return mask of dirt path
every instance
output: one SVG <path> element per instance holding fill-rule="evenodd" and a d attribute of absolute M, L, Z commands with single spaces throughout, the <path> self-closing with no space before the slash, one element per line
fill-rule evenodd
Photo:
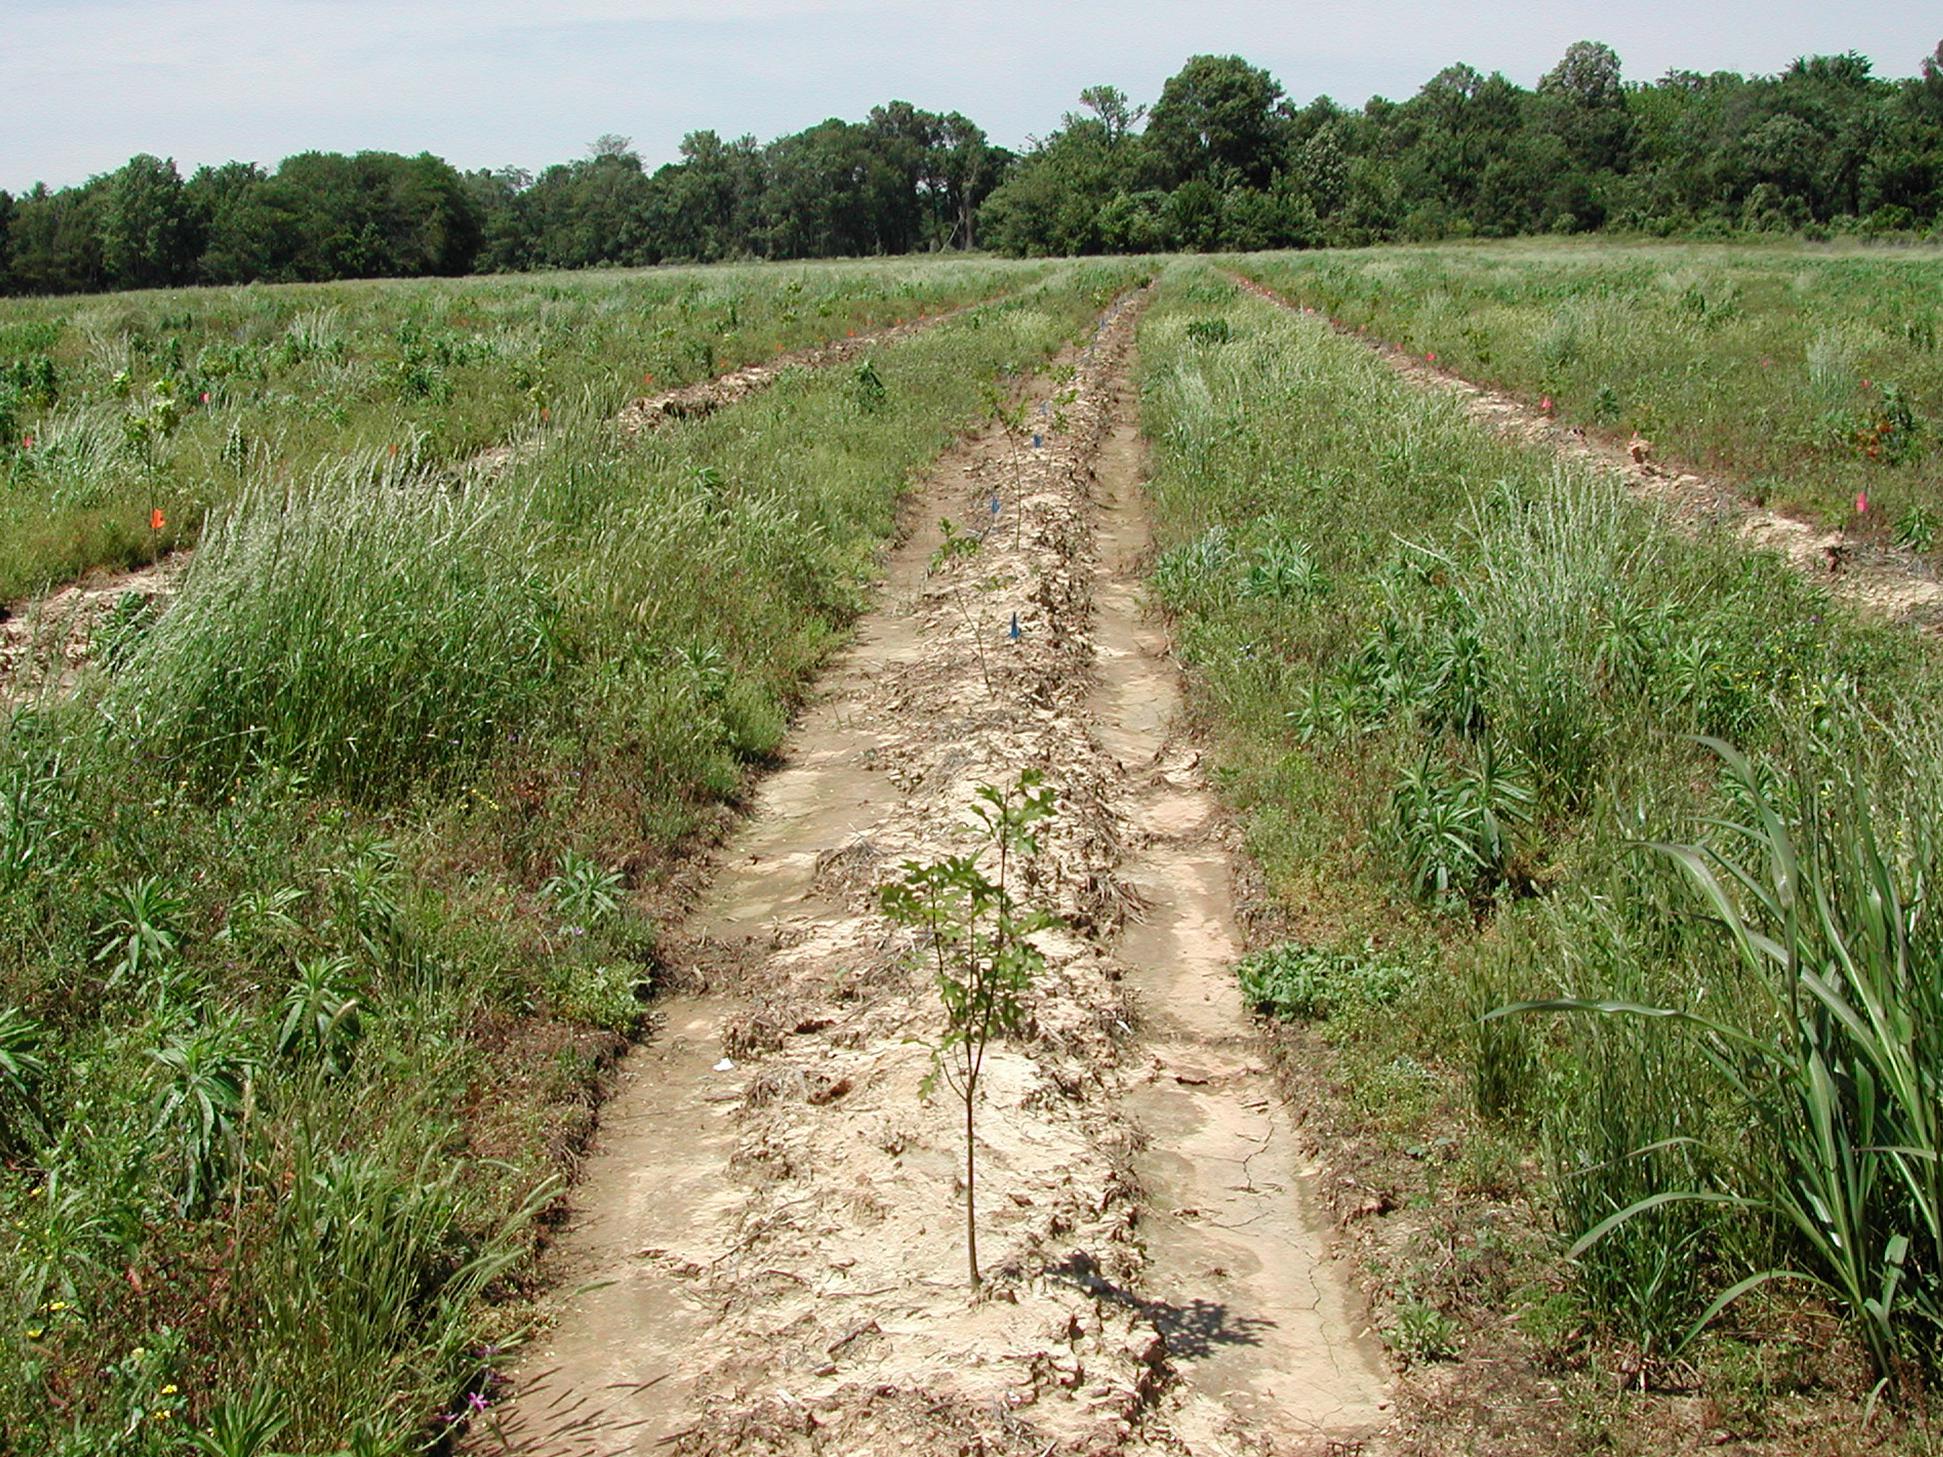
<path fill-rule="evenodd" d="M 1650 445 L 1640 441 L 1637 457 L 1632 447 L 1593 439 L 1580 428 L 1563 424 L 1516 396 L 1473 383 L 1381 341 L 1372 340 L 1240 274 L 1227 275 L 1244 290 L 1285 308 L 1313 314 L 1344 335 L 1368 346 L 1402 376 L 1415 384 L 1457 396 L 1472 417 L 1507 439 L 1550 447 L 1561 457 L 1618 473 L 1636 495 L 1667 505 L 1675 518 L 1692 525 L 1724 525 L 1755 547 L 1779 552 L 1799 571 L 1827 585 L 1834 594 L 1871 613 L 1934 631 L 1943 629 L 1943 586 L 1917 556 L 1849 539 L 1843 530 L 1824 528 L 1751 503 L 1727 482 L 1678 466 L 1653 460 Z"/>
<path fill-rule="evenodd" d="M 42 597 L 0 608 L 0 708 L 43 692 L 67 692 L 91 656 L 93 636 L 102 617 L 130 594 L 147 606 L 165 607 L 178 590 L 194 556 L 193 547 L 180 547 L 141 567 L 117 572 L 95 571 Z M 699 382 L 631 400 L 617 415 L 615 423 L 628 439 L 676 420 L 705 416 L 766 389 L 789 368 L 821 368 L 841 363 L 941 324 L 976 304 L 782 354 Z M 478 452 L 444 471 L 454 478 L 495 475 L 536 454 L 549 438 L 543 431 L 531 431 Z"/>
<path fill-rule="evenodd" d="M 1037 395 L 1039 449 L 987 430 L 947 456 L 918 498 L 915 528 L 890 560 L 881 600 L 804 720 L 695 915 L 668 950 L 687 988 L 665 1003 L 666 1027 L 628 1063 L 553 1261 L 566 1296 L 501 1410 L 472 1446 L 530 1454 L 816 1452 L 1244 1454 L 1355 1450 L 1382 1422 L 1386 1378 L 1308 1208 L 1294 1146 L 1230 974 L 1237 949 L 1224 827 L 1187 747 L 1170 737 L 1174 669 L 1138 609 L 1139 447 L 1123 382 L 1134 311 L 1120 308 L 1080 358 L 1071 396 Z M 1027 1033 L 988 1058 L 979 1129 L 983 1295 L 970 1298 L 963 1267 L 958 1129 L 952 1099 L 919 1100 L 940 1013 L 909 936 L 877 914 L 874 894 L 902 860 L 958 849 L 973 787 L 1044 768 L 1061 809 L 1027 878 L 1067 921 L 1038 940 L 1047 957 Z M 981 549 L 932 566 L 940 516 L 989 525 Z"/>
<path fill-rule="evenodd" d="M 1182 704 L 1167 637 L 1140 611 L 1140 565 L 1151 541 L 1139 494 L 1141 451 L 1131 400 L 1122 399 L 1097 472 L 1103 570 L 1096 602 L 1100 680 L 1092 703 L 1102 743 L 1126 774 L 1123 804 L 1132 847 L 1120 871 L 1143 908 L 1115 947 L 1142 1016 L 1137 1054 L 1146 1060 L 1126 1104 L 1151 1139 L 1135 1168 L 1148 1202 L 1143 1224 L 1151 1266 L 1149 1283 L 1165 1301 L 1157 1316 L 1183 1382 L 1177 1424 L 1193 1451 L 1224 1451 L 1219 1439 L 1233 1420 L 1249 1431 L 1320 1434 L 1372 1425 L 1380 1416 L 1372 1394 L 1383 1389 L 1374 1347 L 1342 1341 L 1360 1323 L 1339 1274 L 1326 1268 L 1329 1241 L 1302 1189 L 1296 1137 L 1237 985 L 1233 967 L 1244 951 L 1234 901 L 1232 830 L 1198 771 L 1199 753 L 1170 732 Z M 1291 1403 L 1290 1382 L 1299 1382 L 1304 1399 Z"/>

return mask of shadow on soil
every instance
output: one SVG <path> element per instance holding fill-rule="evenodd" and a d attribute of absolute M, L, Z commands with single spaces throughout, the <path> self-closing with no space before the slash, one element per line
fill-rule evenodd
<path fill-rule="evenodd" d="M 1047 1276 L 1068 1282 L 1093 1296 L 1135 1311 L 1153 1323 L 1165 1340 L 1169 1356 L 1189 1360 L 1209 1357 L 1217 1346 L 1260 1345 L 1262 1331 L 1274 1328 L 1277 1323 L 1266 1317 L 1234 1314 L 1222 1303 L 1195 1298 L 1184 1304 L 1140 1297 L 1104 1277 L 1096 1263 L 1078 1251 L 1062 1263 L 1047 1267 Z"/>

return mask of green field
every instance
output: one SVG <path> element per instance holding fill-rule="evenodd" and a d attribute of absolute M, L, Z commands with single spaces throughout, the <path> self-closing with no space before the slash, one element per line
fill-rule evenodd
<path fill-rule="evenodd" d="M 1934 249 L 1523 242 L 1255 256 L 1240 265 L 1250 276 L 1359 330 L 1464 376 L 1553 406 L 1559 419 L 1622 436 L 1637 430 L 1664 453 L 1726 476 L 1751 498 L 1930 554 L 1943 544 L 1943 351 L 1943 295 L 1937 286 L 1943 265 Z"/>
<path fill-rule="evenodd" d="M 75 694 L 15 712 L 0 742 L 0 1256 L 9 1306 L 0 1346 L 0 1444 L 17 1451 L 175 1452 L 182 1432 L 262 1393 L 284 1420 L 277 1451 L 388 1451 L 413 1444 L 479 1369 L 535 1226 L 585 1131 L 596 1076 L 637 1024 L 653 980 L 654 927 L 636 907 L 777 747 L 796 696 L 858 609 L 906 479 L 1137 276 L 1130 266 L 893 265 L 350 291 L 330 327 L 335 338 L 397 339 L 391 317 L 511 308 L 521 349 L 548 337 L 552 315 L 608 314 L 647 351 L 615 358 L 561 334 L 588 407 L 562 412 L 551 447 L 455 491 L 425 462 L 369 468 L 380 406 L 353 413 L 336 455 L 317 442 L 298 476 L 235 482 L 212 512 L 184 587 L 163 616 L 135 606 L 111 619 Z M 685 377 L 763 348 L 1012 286 L 1010 295 L 875 353 L 866 367 L 794 372 L 739 406 L 626 443 L 601 415 L 645 362 Z M 120 355 L 91 351 L 59 366 L 80 384 L 31 429 L 120 412 L 100 373 Z M 685 301 L 713 317 L 742 308 L 742 332 L 711 361 L 677 351 L 717 338 L 717 324 L 658 339 Z M 258 309 L 250 294 L 85 304 L 94 311 Z M 456 450 L 524 417 L 502 367 L 499 405 Z M 291 378 L 234 409 L 304 412 Z M 368 384 L 387 366 L 345 344 L 345 367 Z M 22 496 L 46 483 L 30 470 L 13 481 Z M 292 363 L 301 381 L 337 365 Z M 350 298 L 376 311 L 353 325 Z"/>
<path fill-rule="evenodd" d="M 1943 945 L 1927 898 L 1943 871 L 1943 742 L 1936 638 L 1874 621 L 1726 532 L 1680 526 L 1592 467 L 1498 437 L 1322 320 L 1244 293 L 1213 259 L 1015 263 L 913 261 L 172 293 L 0 305 L 0 363 L 10 383 L 0 584 L 17 594 L 193 536 L 194 560 L 167 606 L 129 598 L 98 624 L 74 689 L 6 710 L 0 765 L 0 1450 L 128 1457 L 425 1451 L 527 1320 L 535 1248 L 592 1126 L 606 1068 L 641 1028 L 660 982 L 655 917 L 785 745 L 792 716 L 869 601 L 905 490 L 966 429 L 1002 416 L 1031 438 L 1014 392 L 1149 277 L 1134 377 L 1150 471 L 1151 604 L 1188 676 L 1194 729 L 1264 878 L 1263 938 L 1237 970 L 1281 1047 L 1326 1186 L 1369 1194 L 1356 1270 L 1394 1362 L 1436 1365 L 1478 1451 L 1673 1451 L 1680 1399 L 1698 1392 L 1745 1451 L 1931 1451 L 1922 1406 L 1943 1357 Z M 1599 428 L 1638 431 L 1768 497 L 1836 517 L 1856 490 L 1911 544 L 1939 497 L 1934 311 L 1943 265 L 1927 253 L 1522 244 L 1238 258 L 1235 267 L 1294 298 Z M 936 326 L 630 440 L 611 416 L 632 395 L 905 316 L 962 305 Z M 451 466 L 543 424 L 545 444 L 484 473 Z M 1884 434 L 1867 411 L 1893 394 L 1908 411 Z"/>
<path fill-rule="evenodd" d="M 633 396 L 682 385 L 789 350 L 988 297 L 1044 276 L 1043 265 L 922 261 L 899 265 L 809 264 L 786 268 L 677 269 L 537 275 L 495 280 L 348 283 L 166 291 L 9 303 L 0 322 L 0 600 L 10 603 L 90 567 L 132 566 L 193 535 L 246 482 L 300 482 L 321 465 L 362 458 L 373 470 L 455 464 L 516 434 L 544 429 L 577 414 L 605 419 Z M 154 509 L 163 511 L 163 530 L 149 529 Z"/>
<path fill-rule="evenodd" d="M 1938 873 L 1943 783 L 1935 641 L 1858 620 L 1777 559 L 1674 527 L 1610 479 L 1485 433 L 1453 398 L 1416 388 L 1324 321 L 1241 294 L 1208 264 L 1177 265 L 1142 328 L 1144 428 L 1155 446 L 1156 596 L 1170 615 L 1225 782 L 1292 932 L 1243 964 L 1244 989 L 1290 1026 L 1290 1048 L 1332 1098 L 1313 1117 L 1325 1163 L 1414 1213 L 1415 1233 L 1383 1247 L 1372 1271 L 1392 1349 L 1414 1364 L 1478 1355 L 1483 1383 L 1514 1348 L 1538 1371 L 1696 1372 L 1710 1394 L 1762 1408 L 1744 1436 L 1780 1436 L 1801 1392 L 1860 1394 L 1841 1362 L 1903 1382 L 1936 1362 L 1943 1227 L 1936 1223 L 1937 937 L 1925 898 Z M 1622 265 L 1637 287 L 1696 266 L 1693 251 L 1529 249 L 1245 260 L 1242 268 L 1350 320 L 1366 308 L 1416 349 L 1494 349 L 1500 377 L 1527 367 L 1509 320 L 1589 308 L 1618 319 L 1635 289 L 1583 302 Z M 1593 1384 L 1571 1441 L 1649 1452 L 1673 1437 Z M 1795 263 L 1763 254 L 1717 262 L 1702 281 L 1866 269 L 1915 276 L 1918 264 Z M 1471 311 L 1451 276 L 1523 301 L 1581 282 L 1580 302 Z M 1626 325 L 1634 359 L 1668 359 L 1696 343 L 1690 325 L 1657 336 L 1644 319 Z M 1803 1299 L 1841 1312 L 1854 1346 L 1827 1347 Z M 1697 1345 L 1688 1332 L 1745 1281 L 1747 1293 Z M 1845 1450 L 1825 1409 L 1816 1450 Z M 1824 292 L 1820 332 L 1847 329 Z M 1542 1169 L 1544 1200 L 1512 1217 Z M 1877 320 L 1875 296 L 1860 289 L 1854 314 Z"/>

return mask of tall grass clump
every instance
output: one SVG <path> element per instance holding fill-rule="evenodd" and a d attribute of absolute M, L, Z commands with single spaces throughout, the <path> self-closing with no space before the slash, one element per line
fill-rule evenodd
<path fill-rule="evenodd" d="M 308 489 L 287 495 L 250 493 L 208 531 L 177 605 L 153 627 L 103 705 L 138 753 L 152 756 L 207 791 L 227 789 L 245 775 L 266 770 L 301 773 L 324 793 L 370 801 L 417 787 L 436 788 L 472 768 L 503 726 L 523 718 L 551 685 L 558 604 L 542 563 L 547 537 L 516 491 L 451 491 L 421 473 L 387 473 L 359 486 L 328 472 Z"/>
<path fill-rule="evenodd" d="M 1746 1274 L 1716 1296 L 1701 1320 L 1771 1280 L 1795 1279 L 1820 1287 L 1848 1315 L 1885 1377 L 1912 1363 L 1934 1366 L 1943 1334 L 1943 946 L 1927 901 L 1943 867 L 1935 821 L 1943 801 L 1943 764 L 1931 751 L 1902 756 L 1885 777 L 1882 758 L 1814 740 L 1799 746 L 1791 765 L 1762 769 L 1723 742 L 1708 741 L 1723 763 L 1724 813 L 1706 820 L 1701 840 L 1644 846 L 1661 875 L 1685 882 L 1691 907 L 1745 986 L 1740 998 L 1683 997 L 1676 1001 L 1560 998 L 1507 1009 L 1587 1013 L 1652 1029 L 1616 1036 L 1656 1044 L 1685 1037 L 1702 1076 L 1723 1106 L 1721 1135 L 1686 1132 L 1673 1141 L 1701 1145 L 1707 1178 L 1659 1178 L 1580 1236 L 1581 1251 L 1633 1234 L 1635 1225 L 1685 1204 L 1722 1205 L 1771 1225 L 1773 1263 Z M 1613 920 L 1605 927 L 1603 953 L 1630 971 L 1651 962 L 1650 938 Z M 1612 1159 L 1637 1164 L 1666 1146 L 1641 1130 Z"/>

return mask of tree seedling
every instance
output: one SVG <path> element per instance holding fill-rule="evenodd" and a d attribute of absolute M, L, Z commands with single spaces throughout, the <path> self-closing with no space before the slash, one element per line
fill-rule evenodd
<path fill-rule="evenodd" d="M 941 544 L 935 549 L 928 563 L 927 574 L 934 575 L 959 557 L 976 553 L 983 542 L 979 533 L 960 531 L 950 519 L 940 517 L 939 524 L 942 536 Z"/>
<path fill-rule="evenodd" d="M 963 1104 L 964 1120 L 966 1250 L 971 1288 L 982 1285 L 977 1255 L 975 1109 L 978 1086 L 989 1042 L 1024 1025 L 1027 992 L 1045 960 L 1027 938 L 1058 923 L 1051 913 L 1019 904 L 1010 888 L 1017 861 L 1039 850 L 1034 826 L 1055 814 L 1054 795 L 1037 769 L 1027 769 L 1011 787 L 978 786 L 973 807 L 981 841 L 972 851 L 928 862 L 905 861 L 901 879 L 881 890 L 881 905 L 888 917 L 928 934 L 929 948 L 922 953 L 933 965 L 946 1023 L 922 1090 L 927 1098 L 941 1077 Z"/>

